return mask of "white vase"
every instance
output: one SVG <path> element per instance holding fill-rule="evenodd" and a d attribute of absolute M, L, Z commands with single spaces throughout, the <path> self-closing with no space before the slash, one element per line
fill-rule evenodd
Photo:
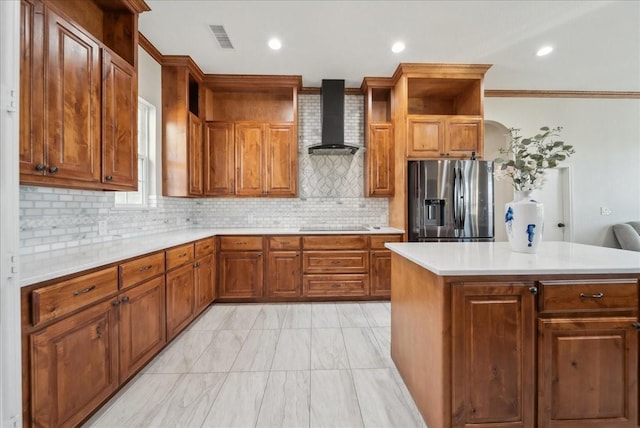
<path fill-rule="evenodd" d="M 544 221 L 544 208 L 543 204 L 532 199 L 530 191 L 515 191 L 515 200 L 505 204 L 505 224 L 509 243 L 511 247 L 512 251 L 526 253 L 536 253 L 539 244 L 542 238 Z"/>

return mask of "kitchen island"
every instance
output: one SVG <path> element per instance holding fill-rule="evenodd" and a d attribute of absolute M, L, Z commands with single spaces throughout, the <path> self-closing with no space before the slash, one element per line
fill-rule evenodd
<path fill-rule="evenodd" d="M 636 427 L 638 422 L 638 284 L 640 277 L 640 253 L 562 242 L 543 242 L 536 255 L 511 252 L 507 243 L 386 243 L 392 252 L 391 295 L 391 355 L 428 426 L 433 427 L 598 427 Z"/>

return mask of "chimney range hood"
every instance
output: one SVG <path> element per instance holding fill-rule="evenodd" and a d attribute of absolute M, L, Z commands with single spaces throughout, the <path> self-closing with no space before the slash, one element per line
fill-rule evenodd
<path fill-rule="evenodd" d="M 314 155 L 350 155 L 355 153 L 360 147 L 345 144 L 344 139 L 344 107 L 345 81 L 324 79 L 321 88 L 321 113 L 322 129 L 321 144 L 308 147 L 308 153 Z"/>

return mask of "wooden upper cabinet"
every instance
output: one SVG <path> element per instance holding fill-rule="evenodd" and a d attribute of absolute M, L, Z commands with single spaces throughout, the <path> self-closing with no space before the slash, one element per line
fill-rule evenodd
<path fill-rule="evenodd" d="M 298 160 L 297 139 L 295 135 L 295 130 L 293 124 L 285 124 L 269 123 L 266 127 L 266 145 L 265 149 L 266 171 L 267 175 L 266 180 L 266 186 L 265 190 L 267 194 L 276 196 L 296 196 L 297 192 L 297 182 Z"/>
<path fill-rule="evenodd" d="M 454 117 L 446 119 L 446 134 L 444 152 L 447 157 L 455 157 L 470 158 L 474 153 L 478 155 L 484 152 L 483 145 L 483 139 L 484 131 L 483 120 L 479 118 Z"/>
<path fill-rule="evenodd" d="M 236 194 L 242 196 L 257 196 L 265 193 L 264 186 L 265 171 L 264 166 L 264 125 L 257 123 L 237 123 L 235 127 L 236 190 Z"/>
<path fill-rule="evenodd" d="M 444 127 L 441 120 L 437 119 L 419 118 L 421 119 L 409 118 L 408 123 L 407 156 L 411 157 L 440 157 L 443 149 L 444 135 Z"/>
<path fill-rule="evenodd" d="M 483 120 L 477 117 L 463 117 L 453 116 L 449 117 L 433 116 L 417 116 L 408 118 L 407 156 L 411 158 L 470 158 L 474 152 L 478 155 L 483 152 Z"/>
<path fill-rule="evenodd" d="M 235 193 L 235 151 L 234 128 L 233 123 L 227 122 L 207 122 L 205 127 L 204 138 L 204 193 L 208 196 L 216 196 L 231 195 Z"/>
<path fill-rule="evenodd" d="M 20 118 L 20 184 L 112 190 L 134 190 L 137 186 L 137 19 L 140 12 L 149 9 L 143 1 L 115 0 L 108 5 L 100 0 L 88 0 L 82 3 L 60 0 L 21 0 Z"/>
<path fill-rule="evenodd" d="M 101 137 L 100 118 L 101 113 L 100 100 L 101 75 L 100 68 L 100 45 L 49 8 L 45 8 L 45 30 L 47 34 L 44 54 L 45 62 L 45 110 L 47 118 L 45 132 L 45 154 L 43 167 L 35 166 L 45 174 L 73 180 L 88 182 L 100 182 L 100 141 Z"/>
<path fill-rule="evenodd" d="M 202 120 L 190 111 L 188 114 L 188 156 L 189 157 L 188 166 L 189 194 L 195 196 L 203 195 L 204 190 L 203 175 L 203 148 L 202 135 L 203 131 Z"/>
<path fill-rule="evenodd" d="M 137 120 L 137 75 L 134 67 L 122 59 L 113 55 L 105 49 L 103 53 L 102 67 L 103 71 L 103 118 L 102 125 L 103 129 L 102 148 L 102 182 L 110 188 L 128 190 L 136 190 L 138 179 Z"/>

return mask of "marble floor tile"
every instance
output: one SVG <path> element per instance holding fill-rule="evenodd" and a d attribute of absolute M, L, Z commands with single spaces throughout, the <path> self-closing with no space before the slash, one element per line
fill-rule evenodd
<path fill-rule="evenodd" d="M 407 402 L 399 386 L 391 369 L 352 369 L 352 374 L 364 424 L 365 427 L 378 427 L 382 428 L 393 427 L 426 427 L 414 404 Z"/>
<path fill-rule="evenodd" d="M 251 330 L 244 342 L 230 371 L 269 371 L 272 365 L 273 360 L 280 331 L 271 329 L 269 330 Z"/>
<path fill-rule="evenodd" d="M 391 349 L 390 345 L 391 335 L 390 327 L 373 327 L 371 329 L 378 345 L 384 357 L 390 359 L 391 357 Z"/>
<path fill-rule="evenodd" d="M 311 330 L 311 369 L 349 369 L 349 363 L 341 328 L 327 328 L 317 329 L 315 328 Z"/>
<path fill-rule="evenodd" d="M 224 323 L 234 310 L 234 306 L 227 304 L 213 304 L 198 317 L 189 328 L 191 330 L 219 330 L 222 323 Z"/>
<path fill-rule="evenodd" d="M 310 371 L 275 371 L 270 373 L 256 426 L 265 428 L 282 427 L 296 428 L 309 426 L 310 408 Z"/>
<path fill-rule="evenodd" d="M 243 428 L 255 426 L 258 417 L 268 378 L 269 372 L 234 372 L 229 373 L 213 405 L 202 426 L 203 427 L 222 427 L 229 428 L 234 427 Z"/>
<path fill-rule="evenodd" d="M 288 309 L 282 326 L 283 329 L 302 328 L 306 328 L 307 329 L 311 328 L 311 310 L 312 304 L 306 304 L 294 303 L 288 305 Z"/>
<path fill-rule="evenodd" d="M 288 308 L 288 304 L 270 304 L 268 305 L 262 305 L 253 325 L 251 329 L 281 329 Z"/>
<path fill-rule="evenodd" d="M 311 329 L 282 329 L 279 338 L 271 370 L 283 370 L 287 371 L 298 370 L 309 370 L 311 354 L 310 348 L 311 342 Z"/>
<path fill-rule="evenodd" d="M 344 328 L 342 329 L 350 365 L 351 369 L 360 368 L 383 368 L 388 367 L 390 363 L 388 358 L 383 354 L 371 329 L 369 328 Z"/>
<path fill-rule="evenodd" d="M 352 378 L 349 370 L 311 370 L 310 418 L 310 427 L 348 427 L 353 428 L 364 426 Z"/>
<path fill-rule="evenodd" d="M 144 374 L 136 379 L 134 384 L 112 404 L 100 418 L 88 426 L 97 427 L 148 427 L 155 416 L 162 408 L 164 402 L 170 395 L 182 375 L 176 374 Z"/>
<path fill-rule="evenodd" d="M 360 306 L 368 322 L 370 327 L 389 327 L 391 322 L 390 317 L 390 312 L 384 303 L 380 302 L 369 302 L 365 303 L 361 303 Z"/>
<path fill-rule="evenodd" d="M 359 304 L 357 303 L 337 303 L 336 306 L 338 312 L 340 324 L 342 328 L 363 327 L 369 327 L 369 324 Z"/>
<path fill-rule="evenodd" d="M 146 368 L 146 373 L 187 373 L 202 354 L 213 342 L 216 336 L 217 332 L 212 330 L 187 330 L 181 334 L 178 338 L 157 356 Z"/>
<path fill-rule="evenodd" d="M 148 427 L 197 427 L 201 426 L 210 410 L 226 378 L 227 373 L 199 373 L 197 374 L 186 374 L 182 375 L 175 387 L 150 422 Z"/>
<path fill-rule="evenodd" d="M 239 304 L 232 306 L 232 309 L 228 315 L 219 325 L 219 329 L 224 330 L 246 330 L 251 329 L 262 306 L 263 305 L 249 304 Z"/>
<path fill-rule="evenodd" d="M 229 371 L 233 364 L 250 330 L 219 330 L 212 344 L 206 348 L 200 357 L 194 364 L 190 370 L 191 373 L 201 373 L 224 372 Z"/>
<path fill-rule="evenodd" d="M 340 323 L 335 303 L 312 303 L 312 328 L 333 328 L 340 327 Z"/>

